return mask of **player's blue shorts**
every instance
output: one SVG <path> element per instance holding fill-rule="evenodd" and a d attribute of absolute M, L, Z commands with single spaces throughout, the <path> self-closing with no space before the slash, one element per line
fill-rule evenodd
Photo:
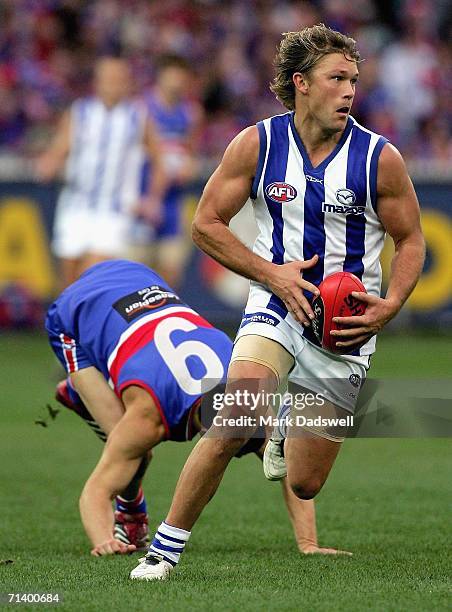
<path fill-rule="evenodd" d="M 185 304 L 180 299 L 158 275 L 144 265 L 123 260 L 99 263 L 88 270 L 73 284 L 65 290 L 49 308 L 46 320 L 46 327 L 53 350 L 69 374 L 92 365 L 101 372 L 119 397 L 127 386 L 136 385 L 148 391 L 160 412 L 169 439 L 185 439 L 181 431 L 187 423 L 190 412 L 203 394 L 225 379 L 232 350 L 232 341 Z"/>

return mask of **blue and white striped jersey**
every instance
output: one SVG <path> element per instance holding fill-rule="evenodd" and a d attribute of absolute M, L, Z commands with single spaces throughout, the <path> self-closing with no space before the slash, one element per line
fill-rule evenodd
<path fill-rule="evenodd" d="M 378 217 L 376 205 L 376 191 L 378 159 L 386 139 L 364 128 L 350 117 L 340 140 L 330 155 L 314 168 L 294 125 L 294 112 L 268 118 L 258 124 L 260 147 L 258 166 L 251 193 L 259 233 L 253 248 L 254 252 L 264 258 L 277 264 L 309 259 L 316 253 L 320 257 L 316 266 L 304 272 L 304 279 L 317 285 L 327 276 L 336 271 L 348 271 L 359 277 L 370 294 L 379 295 L 381 287 L 381 270 L 379 258 L 385 236 L 385 231 Z M 283 302 L 262 285 L 252 282 L 249 303 L 272 310 L 285 318 L 292 325 L 302 328 L 288 312 Z M 370 355 L 375 349 L 375 337 L 360 349 L 359 355 Z M 301 330 L 308 340 L 317 343 L 311 329 Z"/>
<path fill-rule="evenodd" d="M 136 203 L 140 196 L 141 172 L 144 158 L 143 143 L 147 112 L 144 104 L 133 100 L 126 100 L 110 108 L 106 107 L 101 100 L 95 97 L 75 100 L 71 108 L 71 148 L 66 167 L 66 180 L 65 197 L 68 207 L 72 201 L 74 206 L 103 211 L 126 212 Z"/>

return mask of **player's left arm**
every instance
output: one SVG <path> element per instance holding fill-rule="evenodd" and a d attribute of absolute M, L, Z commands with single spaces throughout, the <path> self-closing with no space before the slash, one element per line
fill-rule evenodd
<path fill-rule="evenodd" d="M 165 437 L 165 429 L 159 413 L 151 396 L 139 387 L 131 386 L 124 391 L 122 399 L 126 407 L 126 412 L 111 432 L 109 436 L 100 460 L 84 487 L 80 500 L 80 513 L 85 530 L 93 546 L 91 553 L 95 556 L 114 554 L 124 554 L 132 551 L 136 548 L 113 538 L 113 524 L 114 520 L 111 502 L 116 495 L 125 489 L 134 475 L 143 456 Z"/>
<path fill-rule="evenodd" d="M 146 153 L 152 165 L 152 179 L 149 193 L 142 198 L 138 212 L 151 222 L 156 223 L 160 220 L 161 214 L 162 201 L 168 184 L 168 177 L 167 177 L 161 152 L 160 141 L 156 127 L 148 116 L 145 124 L 143 144 Z"/>
<path fill-rule="evenodd" d="M 347 551 L 326 547 L 320 547 L 318 544 L 316 522 L 315 503 L 313 499 L 309 500 L 302 500 L 296 497 L 287 482 L 287 478 L 284 478 L 281 482 L 283 494 L 286 506 L 293 529 L 298 548 L 301 553 L 306 554 L 351 555 L 353 554 Z"/>
<path fill-rule="evenodd" d="M 395 253 L 391 263 L 390 280 L 385 298 L 359 292 L 353 292 L 353 296 L 366 303 L 367 307 L 365 315 L 357 317 L 338 317 L 333 320 L 349 329 L 330 332 L 341 339 L 336 346 L 349 347 L 361 344 L 380 331 L 399 311 L 415 287 L 422 271 L 425 257 L 425 244 L 420 222 L 419 203 L 402 157 L 395 147 L 386 143 L 381 152 L 378 165 L 377 192 L 377 211 L 383 226 L 394 241 Z"/>
<path fill-rule="evenodd" d="M 352 555 L 352 553 L 328 547 L 320 547 L 318 544 L 316 522 L 315 503 L 313 499 L 307 500 L 302 500 L 296 497 L 287 482 L 287 477 L 281 481 L 282 488 L 282 492 L 287 510 L 292 526 L 299 551 L 304 554 Z M 265 446 L 267 441 L 262 446 L 255 454 L 262 460 Z"/>

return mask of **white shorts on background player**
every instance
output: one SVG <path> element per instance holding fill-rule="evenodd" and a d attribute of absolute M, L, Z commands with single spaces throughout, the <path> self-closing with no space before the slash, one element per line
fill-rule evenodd
<path fill-rule="evenodd" d="M 361 381 L 365 379 L 370 360 L 370 356 L 347 356 L 335 355 L 316 346 L 305 338 L 296 328 L 302 325 L 297 323 L 290 313 L 283 319 L 271 309 L 253 307 L 249 312 L 245 311 L 242 321 L 242 325 L 237 334 L 235 342 L 242 336 L 255 335 L 267 338 L 276 341 L 292 354 L 295 360 L 295 364 L 287 379 L 324 397 L 335 405 L 354 413 Z M 263 316 L 268 315 L 267 320 L 273 323 L 256 321 Z M 291 325 L 286 319 L 291 319 Z M 233 351 L 232 360 L 235 360 Z"/>
<path fill-rule="evenodd" d="M 54 225 L 52 245 L 52 251 L 57 257 L 67 259 L 78 258 L 88 253 L 103 255 L 110 257 L 122 257 L 126 256 L 129 244 L 132 219 L 130 213 L 92 208 L 86 206 L 83 195 L 80 196 L 80 206 L 75 205 L 77 198 L 75 194 L 71 196 L 72 201 L 70 206 L 66 206 L 65 197 L 62 193 L 57 207 Z"/>

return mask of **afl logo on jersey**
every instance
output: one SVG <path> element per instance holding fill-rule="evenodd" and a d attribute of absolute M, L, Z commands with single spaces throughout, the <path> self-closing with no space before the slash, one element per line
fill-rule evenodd
<path fill-rule="evenodd" d="M 287 183 L 283 182 L 273 182 L 266 187 L 265 192 L 266 196 L 270 199 L 276 202 L 281 203 L 287 203 L 293 200 L 297 197 L 297 190 L 291 185 Z"/>

